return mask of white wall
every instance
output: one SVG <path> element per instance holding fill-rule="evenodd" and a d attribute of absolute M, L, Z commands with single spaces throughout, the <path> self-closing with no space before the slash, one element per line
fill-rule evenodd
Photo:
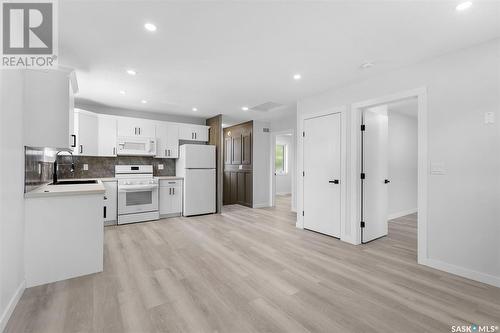
<path fill-rule="evenodd" d="M 268 122 L 254 121 L 253 124 L 253 197 L 253 208 L 270 207 L 270 179 L 269 177 L 271 165 L 270 158 L 270 133 L 262 131 L 266 128 L 269 129 L 270 125 Z"/>
<path fill-rule="evenodd" d="M 418 192 L 417 183 L 418 150 L 417 139 L 417 117 L 408 116 L 397 112 L 393 112 L 389 105 L 388 130 L 389 139 L 388 142 L 388 155 L 389 175 L 390 183 L 388 187 L 388 207 L 389 219 L 391 219 L 409 214 L 417 211 L 417 196 Z M 415 109 L 415 115 L 418 110 Z"/>
<path fill-rule="evenodd" d="M 23 72 L 16 70 L 0 70 L 0 88 L 1 92 L 0 99 L 1 103 L 0 114 L 0 189 L 1 193 L 0 204 L 0 332 L 3 330 L 24 288 L 24 159 L 23 136 L 23 93 L 24 77 Z"/>
<path fill-rule="evenodd" d="M 294 167 L 294 143 L 291 135 L 278 135 L 276 138 L 276 145 L 286 145 L 287 149 L 285 156 L 286 162 L 288 165 L 288 172 L 285 174 L 278 174 L 276 177 L 276 194 L 291 194 L 292 188 L 292 182 L 291 171 Z"/>
<path fill-rule="evenodd" d="M 299 101 L 297 116 L 299 134 L 302 127 L 301 120 L 302 116 L 330 108 L 367 100 L 425 86 L 427 90 L 428 124 L 428 155 L 431 163 L 443 163 L 446 170 L 445 175 L 430 175 L 428 180 L 427 253 L 428 258 L 420 258 L 425 264 L 489 283 L 500 286 L 500 252 L 498 244 L 500 233 L 500 172 L 500 129 L 499 125 L 500 95 L 500 39 L 489 42 L 379 76 L 373 76 L 361 82 L 333 90 Z M 497 123 L 484 125 L 484 112 L 495 112 Z M 299 136 L 297 149 L 298 165 L 302 165 L 302 141 Z M 302 178 L 297 176 L 298 198 L 302 198 Z M 298 199 L 298 211 L 303 210 Z M 349 215 L 344 222 L 351 220 Z"/>

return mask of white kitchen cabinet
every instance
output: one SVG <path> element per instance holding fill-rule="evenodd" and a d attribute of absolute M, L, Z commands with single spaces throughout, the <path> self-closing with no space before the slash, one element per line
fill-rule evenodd
<path fill-rule="evenodd" d="M 104 197 L 104 207 L 103 211 L 104 225 L 111 225 L 116 224 L 117 220 L 117 180 L 111 181 L 104 181 L 102 182 L 106 190 Z"/>
<path fill-rule="evenodd" d="M 178 125 L 170 123 L 162 122 L 157 122 L 156 125 L 157 151 L 156 157 L 163 158 L 178 158 L 179 136 L 179 129 Z"/>
<path fill-rule="evenodd" d="M 117 127 L 117 122 L 116 117 L 105 115 L 98 115 L 98 156 L 112 157 L 116 156 L 116 149 Z"/>
<path fill-rule="evenodd" d="M 98 156 L 98 118 L 96 114 L 89 112 L 81 110 L 77 110 L 75 113 L 75 131 L 76 135 L 77 147 L 74 152 L 75 155 L 90 156 Z"/>
<path fill-rule="evenodd" d="M 69 149 L 72 142 L 70 120 L 70 111 L 72 107 L 72 93 L 69 76 L 69 72 L 64 70 L 24 70 L 24 112 L 23 116 L 24 122 L 24 145 L 35 147 L 47 147 Z"/>
<path fill-rule="evenodd" d="M 160 187 L 159 199 L 159 203 L 160 217 L 180 216 L 182 213 L 182 180 L 160 179 L 159 185 Z"/>
<path fill-rule="evenodd" d="M 207 126 L 198 125 L 190 124 L 182 124 L 179 128 L 179 137 L 181 140 L 196 141 L 208 141 L 208 131 L 209 127 Z"/>
<path fill-rule="evenodd" d="M 151 120 L 144 119 L 123 117 L 119 117 L 117 123 L 117 132 L 118 136 L 131 137 L 136 136 L 151 137 L 155 137 L 155 122 Z"/>

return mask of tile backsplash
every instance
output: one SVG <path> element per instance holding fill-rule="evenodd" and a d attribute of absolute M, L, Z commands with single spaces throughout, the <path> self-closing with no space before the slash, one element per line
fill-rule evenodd
<path fill-rule="evenodd" d="M 175 159 L 159 159 L 150 157 L 134 156 L 105 157 L 85 156 L 73 156 L 73 160 L 70 154 L 61 154 L 57 156 L 58 162 L 58 175 L 60 179 L 71 178 L 107 178 L 115 176 L 115 165 L 133 164 L 142 165 L 153 165 L 153 172 L 155 176 L 175 176 Z M 41 148 L 25 147 L 25 193 L 52 180 L 52 176 L 53 164 L 57 151 L 53 149 L 45 148 Z M 71 164 L 74 160 L 75 167 L 75 171 L 71 173 Z M 163 170 L 158 169 L 159 164 L 163 164 Z M 88 169 L 84 171 L 84 165 L 87 165 Z"/>

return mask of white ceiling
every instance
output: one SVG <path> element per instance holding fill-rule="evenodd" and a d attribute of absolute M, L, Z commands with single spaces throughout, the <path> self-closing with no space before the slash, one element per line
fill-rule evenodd
<path fill-rule="evenodd" d="M 60 63 L 77 68 L 80 92 L 77 98 L 87 104 L 95 103 L 137 110 L 206 117 L 222 113 L 238 119 L 265 119 L 286 115 L 285 111 L 258 112 L 241 110 L 242 106 L 252 106 L 270 101 L 290 105 L 303 97 L 458 49 L 495 38 L 500 35 L 500 3 L 475 1 L 472 9 L 461 13 L 455 11 L 456 1 L 424 1 L 276 2 L 255 1 L 237 2 L 95 1 L 66 1 L 60 1 Z M 159 29 L 152 34 L 143 28 L 145 22 L 153 22 Z M 365 61 L 375 62 L 375 66 L 364 71 L 358 67 Z M 130 67 L 139 73 L 133 77 L 124 72 Z M 293 73 L 300 73 L 303 80 L 293 81 Z M 127 91 L 125 96 L 119 94 L 120 89 Z M 141 104 L 140 99 L 146 99 L 149 103 Z M 197 107 L 199 112 L 193 112 L 191 107 Z"/>

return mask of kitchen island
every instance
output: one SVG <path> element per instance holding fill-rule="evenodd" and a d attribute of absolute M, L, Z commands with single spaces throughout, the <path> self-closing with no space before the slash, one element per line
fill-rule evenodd
<path fill-rule="evenodd" d="M 53 185 L 47 184 L 25 194 L 25 252 L 26 286 L 30 287 L 103 271 L 103 205 L 105 189 L 101 181 L 97 180 L 95 184 Z"/>

